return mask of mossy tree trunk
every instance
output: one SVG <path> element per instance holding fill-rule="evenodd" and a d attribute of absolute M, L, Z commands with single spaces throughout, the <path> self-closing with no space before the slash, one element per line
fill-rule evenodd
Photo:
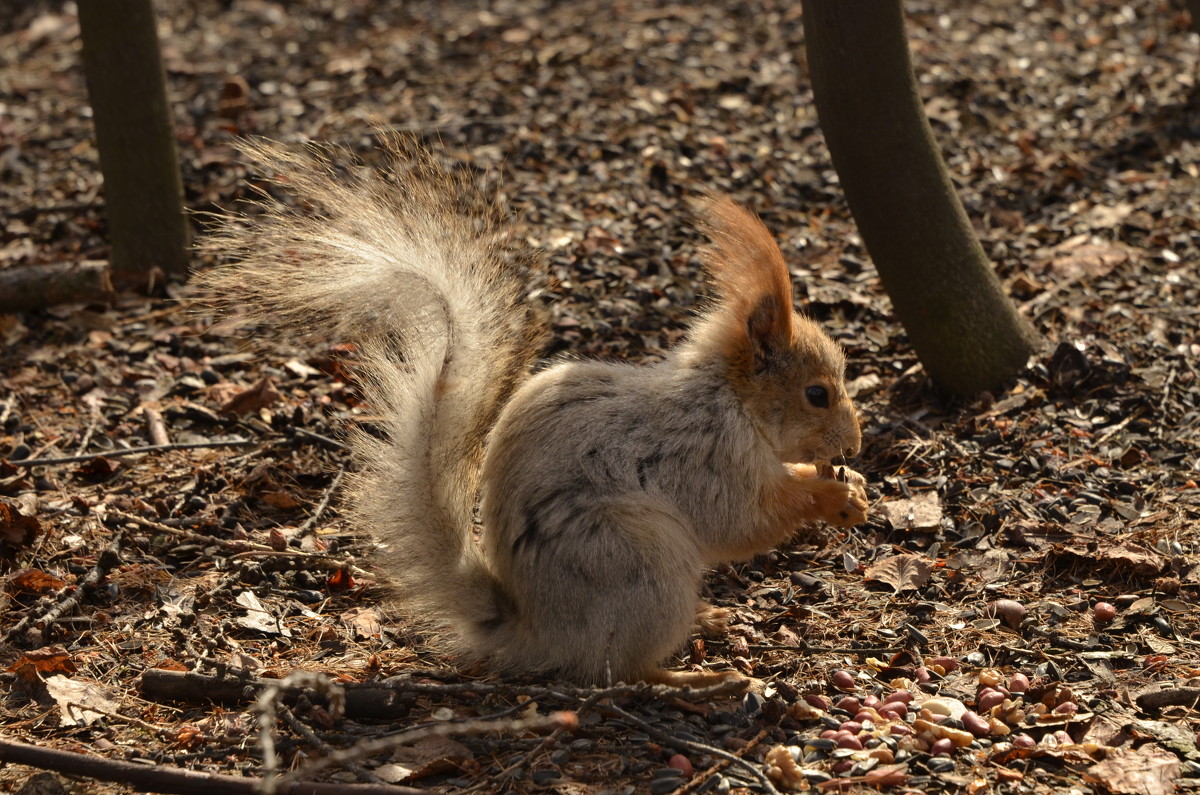
<path fill-rule="evenodd" d="M 160 52 L 152 0 L 77 0 L 83 44 L 83 60 L 103 176 L 113 278 L 118 287 L 151 287 L 157 272 L 183 277 L 187 274 L 189 230 L 183 207 L 182 185 L 173 124 L 165 90 L 165 74 Z"/>
<path fill-rule="evenodd" d="M 962 396 L 995 389 L 1019 372 L 1038 345 L 1038 336 L 1007 297 L 970 224 L 934 140 L 913 76 L 900 0 L 802 0 L 806 45 L 816 107 L 831 157 L 857 225 L 898 315 L 925 369 L 939 386 Z"/>

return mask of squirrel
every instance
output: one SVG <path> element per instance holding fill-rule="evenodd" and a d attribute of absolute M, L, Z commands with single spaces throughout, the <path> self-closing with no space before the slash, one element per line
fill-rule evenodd
<path fill-rule="evenodd" d="M 385 167 L 346 166 L 347 152 L 311 144 L 301 151 L 270 142 L 244 142 L 241 150 L 309 211 L 263 194 L 261 217 L 249 224 L 228 220 L 209 245 L 232 261 L 200 278 L 216 302 L 245 309 L 262 320 L 347 336 L 359 346 L 364 397 L 381 418 L 382 435 L 352 429 L 351 446 L 358 467 L 345 499 L 351 520 L 381 543 L 380 562 L 414 616 L 449 628 L 455 650 L 502 673 L 555 675 L 587 685 L 637 681 L 699 687 L 751 681 L 736 672 L 679 672 L 661 667 L 695 629 L 723 630 L 730 614 L 698 599 L 705 567 L 749 558 L 785 541 L 800 525 L 819 520 L 844 528 L 866 520 L 865 478 L 845 467 L 838 476 L 829 461 L 858 454 L 860 426 L 844 384 L 845 355 L 814 321 L 793 310 L 791 280 L 781 251 L 760 219 L 724 195 L 707 195 L 695 204 L 708 243 L 701 260 L 718 294 L 694 321 L 685 340 L 656 364 L 561 359 L 533 373 L 544 333 L 524 295 L 540 256 L 517 238 L 507 206 L 463 169 L 446 168 L 419 142 L 384 133 Z M 475 537 L 476 510 L 483 530 Z"/>

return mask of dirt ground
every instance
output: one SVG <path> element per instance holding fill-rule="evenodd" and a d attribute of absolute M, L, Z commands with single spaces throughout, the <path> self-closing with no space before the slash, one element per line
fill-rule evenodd
<path fill-rule="evenodd" d="M 401 129 L 497 178 L 531 244 L 545 248 L 551 271 L 531 299 L 546 307 L 555 333 L 546 352 L 652 361 L 679 340 L 703 292 L 687 198 L 717 188 L 756 209 L 779 239 L 793 275 L 798 303 L 844 344 L 865 442 L 855 466 L 869 478 L 872 518 L 849 533 L 817 529 L 782 549 L 710 573 L 707 594 L 736 617 L 723 638 L 695 638 L 672 665 L 741 670 L 769 683 L 763 695 L 706 698 L 620 687 L 596 693 L 549 681 L 497 679 L 453 660 L 388 606 L 370 547 L 341 517 L 335 492 L 351 461 L 338 439 L 373 414 L 358 398 L 346 340 L 291 341 L 190 307 L 191 287 L 172 285 L 170 299 L 129 296 L 0 318 L 0 745 L 14 741 L 152 769 L 257 777 L 272 766 L 352 791 L 389 783 L 435 791 L 592 793 L 840 790 L 1159 793 L 1200 786 L 1200 540 L 1200 382 L 1200 286 L 1200 41 L 1181 6 L 1166 2 L 906 2 L 911 49 L 928 115 L 969 215 L 1005 286 L 1044 339 L 1044 349 L 1006 390 L 969 400 L 947 399 L 924 376 L 855 230 L 822 139 L 808 81 L 800 3 L 421 2 L 201 0 L 158 5 L 189 209 L 235 208 L 254 178 L 230 145 L 237 135 L 333 140 L 370 157 L 374 123 Z M 22 0 L 0 11 L 0 268 L 106 259 L 105 221 L 73 5 Z M 312 681 L 265 713 L 252 702 L 273 681 L 297 671 L 327 674 L 347 689 L 344 720 Z M 32 782 L 33 766 L 0 769 L 3 791 L 151 791 L 83 778 Z M 357 758 L 308 769 L 340 749 L 358 749 Z M 263 714 L 272 743 L 257 739 Z"/>

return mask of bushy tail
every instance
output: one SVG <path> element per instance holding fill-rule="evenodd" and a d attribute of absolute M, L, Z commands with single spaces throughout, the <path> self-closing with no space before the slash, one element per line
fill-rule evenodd
<path fill-rule="evenodd" d="M 459 626 L 488 620 L 497 608 L 495 581 L 470 536 L 485 438 L 504 402 L 526 372 L 537 350 L 540 325 L 532 321 L 524 297 L 532 258 L 514 242 L 504 208 L 470 175 L 441 167 L 430 153 L 407 139 L 386 136 L 382 147 L 388 168 L 368 168 L 341 150 L 310 145 L 298 151 L 273 143 L 245 143 L 241 148 L 284 191 L 301 200 L 303 211 L 272 197 L 260 201 L 264 214 L 251 222 L 229 218 L 207 247 L 239 260 L 200 277 L 217 302 L 246 307 L 252 314 L 299 329 L 337 333 L 361 345 L 365 397 L 384 420 L 385 440 L 357 431 L 352 441 L 359 468 L 347 502 L 354 520 L 386 545 L 381 561 L 417 614 Z"/>

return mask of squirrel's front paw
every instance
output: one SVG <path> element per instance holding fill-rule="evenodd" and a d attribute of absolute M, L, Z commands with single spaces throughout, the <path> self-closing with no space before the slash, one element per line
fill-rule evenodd
<path fill-rule="evenodd" d="M 852 470 L 845 470 L 845 474 L 854 476 L 862 482 L 846 480 L 822 479 L 812 483 L 814 497 L 819 517 L 826 522 L 834 526 L 847 528 L 865 521 L 867 517 L 867 497 L 862 476 Z"/>

